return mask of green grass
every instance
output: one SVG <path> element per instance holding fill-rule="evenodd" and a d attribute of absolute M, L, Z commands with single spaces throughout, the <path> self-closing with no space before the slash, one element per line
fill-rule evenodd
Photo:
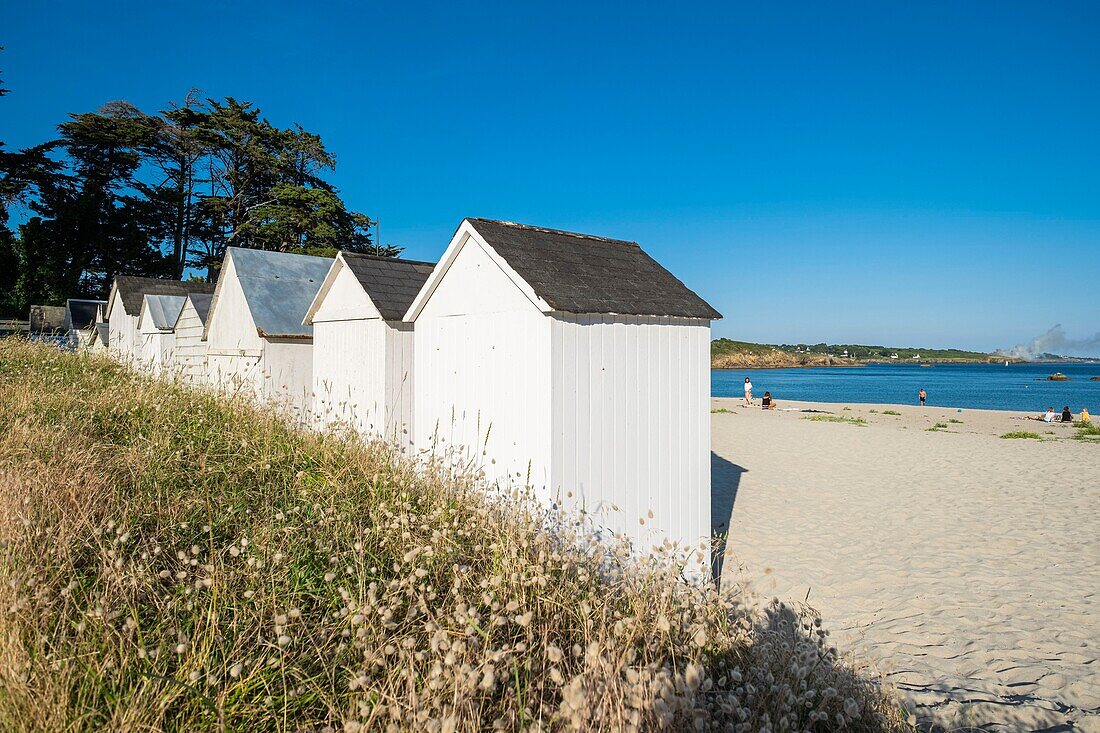
<path fill-rule="evenodd" d="M 882 412 L 883 415 L 900 416 L 901 413 L 893 410 L 886 410 Z"/>
<path fill-rule="evenodd" d="M 948 420 L 948 423 L 955 424 L 964 424 L 963 421 L 953 418 L 952 418 Z"/>
<path fill-rule="evenodd" d="M 841 416 L 827 415 L 813 415 L 802 418 L 810 421 L 817 422 L 844 423 L 860 426 L 864 426 L 868 423 L 862 418 L 853 418 Z"/>
<path fill-rule="evenodd" d="M 1079 421 L 1075 421 L 1072 426 L 1078 430 L 1073 438 L 1079 440 L 1089 441 L 1100 440 L 1100 425 L 1092 422 L 1086 423 Z"/>
<path fill-rule="evenodd" d="M 298 430 L 269 410 L 141 377 L 99 357 L 81 357 L 7 338 L 0 341 L 0 731 L 451 730 L 689 730 L 700 720 L 708 730 L 760 729 L 785 718 L 793 730 L 907 731 L 899 703 L 843 663 L 814 617 L 799 607 L 748 605 L 745 590 L 685 582 L 673 557 L 638 562 L 620 545 L 596 545 L 582 517 L 549 512 L 525 493 L 486 492 L 444 460 L 415 464 L 383 444 Z"/>
<path fill-rule="evenodd" d="M 1031 439 L 1040 440 L 1042 439 L 1040 435 L 1034 432 L 1026 431 L 1015 431 L 1006 433 L 1000 436 L 1003 439 Z"/>
<path fill-rule="evenodd" d="M 735 411 L 724 408 L 718 408 L 714 409 L 710 409 L 712 414 L 737 414 Z"/>
<path fill-rule="evenodd" d="M 931 432 L 946 432 L 948 427 L 949 427 L 947 423 L 941 422 L 937 422 L 931 427 L 925 430 Z"/>

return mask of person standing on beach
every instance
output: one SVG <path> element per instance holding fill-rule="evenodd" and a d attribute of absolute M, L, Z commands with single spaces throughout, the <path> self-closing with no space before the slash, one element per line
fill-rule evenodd
<path fill-rule="evenodd" d="M 918 393 L 919 401 L 920 406 L 925 406 L 926 402 L 926 397 L 927 397 L 925 389 L 921 387 Z"/>
<path fill-rule="evenodd" d="M 746 406 L 751 406 L 752 402 L 752 384 L 750 378 L 746 377 L 744 387 L 744 398 Z"/>

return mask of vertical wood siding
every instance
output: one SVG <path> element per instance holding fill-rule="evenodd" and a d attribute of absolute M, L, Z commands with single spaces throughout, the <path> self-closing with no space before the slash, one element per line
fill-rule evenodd
<path fill-rule="evenodd" d="M 557 314 L 552 320 L 553 386 L 553 436 L 552 475 L 556 491 L 573 493 L 572 504 L 606 518 L 606 526 L 647 549 L 667 538 L 693 547 L 710 535 L 709 322 L 690 319 L 625 316 Z"/>
<path fill-rule="evenodd" d="M 175 338 L 174 332 L 153 331 L 140 333 L 139 337 L 142 341 L 140 361 L 141 366 L 154 376 L 171 376 Z"/>
<path fill-rule="evenodd" d="M 121 303 L 117 303 L 112 310 L 109 320 L 109 352 L 116 358 L 124 362 L 132 362 L 137 358 L 138 336 L 138 317 L 126 315 Z"/>
<path fill-rule="evenodd" d="M 346 425 L 363 434 L 378 435 L 385 430 L 384 400 L 385 382 L 385 325 L 381 319 L 358 319 L 314 322 L 313 386 L 314 392 L 314 418 L 322 428 Z"/>
<path fill-rule="evenodd" d="M 550 319 L 536 308 L 473 240 L 467 242 L 414 323 L 414 428 L 416 449 L 435 448 L 456 460 L 485 469 L 487 479 L 513 485 L 530 482 L 544 494 L 549 483 L 550 435 Z"/>
<path fill-rule="evenodd" d="M 385 439 L 407 448 L 412 438 L 413 334 L 411 324 L 385 321 L 378 318 L 314 322 L 314 366 L 313 370 L 314 420 L 319 427 L 349 426 L 362 434 Z"/>

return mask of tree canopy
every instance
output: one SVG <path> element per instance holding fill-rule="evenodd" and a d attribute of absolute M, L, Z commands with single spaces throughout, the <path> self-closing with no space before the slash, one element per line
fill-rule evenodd
<path fill-rule="evenodd" d="M 150 114 L 127 102 L 111 102 L 96 111 L 74 114 L 57 126 L 57 138 L 17 152 L 8 152 L 0 145 L 0 311 L 22 315 L 31 303 L 60 304 L 68 297 L 105 297 L 116 274 L 133 274 L 179 278 L 189 274 L 214 278 L 227 246 L 330 255 L 341 249 L 396 257 L 401 248 L 372 241 L 372 219 L 347 207 L 338 190 L 324 179 L 335 169 L 336 159 L 319 136 L 296 125 L 283 129 L 270 123 L 253 102 L 205 99 L 193 92 L 182 102 Z M 0 80 L 0 97 L 7 93 Z"/>

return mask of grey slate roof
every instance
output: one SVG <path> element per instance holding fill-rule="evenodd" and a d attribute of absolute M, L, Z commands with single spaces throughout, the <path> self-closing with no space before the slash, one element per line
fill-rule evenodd
<path fill-rule="evenodd" d="M 182 281 L 121 275 L 116 276 L 114 286 L 117 290 L 126 314 L 132 316 L 138 316 L 141 310 L 142 298 L 143 294 L 166 295 L 178 295 L 183 296 L 189 293 L 213 293 L 215 285 L 211 283 L 196 281 Z"/>
<path fill-rule="evenodd" d="M 434 263 L 405 260 L 362 254 L 344 252 L 341 256 L 380 312 L 385 320 L 401 320 L 434 268 Z"/>
<path fill-rule="evenodd" d="M 163 331 L 172 331 L 185 302 L 185 295 L 168 295 L 146 294 L 144 296 L 146 315 L 152 322 L 154 327 Z"/>
<path fill-rule="evenodd" d="M 213 297 L 212 294 L 193 293 L 188 296 L 197 314 L 201 324 L 205 325 Z"/>
<path fill-rule="evenodd" d="M 720 314 L 642 250 L 637 243 L 507 222 L 482 219 L 467 219 L 486 241 L 553 309 L 573 313 L 608 313 L 630 315 L 668 316 L 719 320 Z"/>
<path fill-rule="evenodd" d="M 228 248 L 227 255 L 232 257 L 236 273 L 259 334 L 264 337 L 309 338 L 313 334 L 312 325 L 303 325 L 302 321 L 334 260 L 330 258 L 239 248 Z"/>
<path fill-rule="evenodd" d="M 81 330 L 91 327 L 98 319 L 99 306 L 106 307 L 106 301 L 83 299 L 68 299 L 66 303 L 66 320 L 69 330 Z"/>

